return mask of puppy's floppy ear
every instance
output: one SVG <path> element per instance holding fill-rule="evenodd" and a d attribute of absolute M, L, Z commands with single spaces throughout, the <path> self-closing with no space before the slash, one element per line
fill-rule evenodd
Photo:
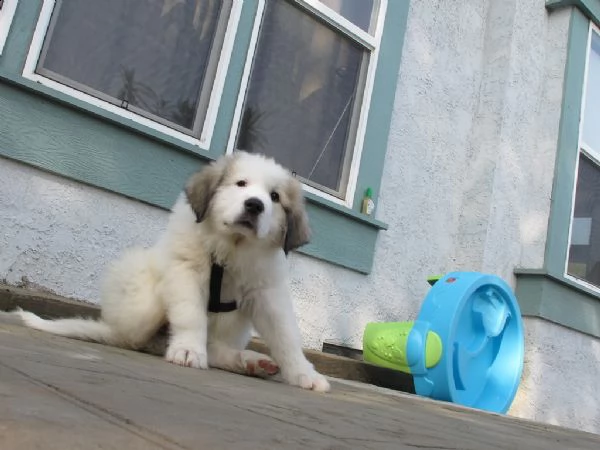
<path fill-rule="evenodd" d="M 283 246 L 284 250 L 286 254 L 290 251 L 295 249 L 309 242 L 311 236 L 311 232 L 305 207 L 305 201 L 303 196 L 301 184 L 296 179 L 292 179 L 288 188 L 288 194 L 289 204 L 286 209 L 287 223 L 287 228 Z"/>
<path fill-rule="evenodd" d="M 208 210 L 212 198 L 225 176 L 228 167 L 233 157 L 227 156 L 213 162 L 190 177 L 186 185 L 185 190 L 186 196 L 191 207 L 195 213 L 197 218 L 197 222 L 201 222 L 204 218 Z"/>

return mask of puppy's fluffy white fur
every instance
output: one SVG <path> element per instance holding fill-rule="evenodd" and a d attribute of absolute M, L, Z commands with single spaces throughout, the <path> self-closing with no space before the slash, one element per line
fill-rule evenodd
<path fill-rule="evenodd" d="M 198 368 L 215 367 L 238 373 L 267 376 L 279 370 L 286 383 L 318 391 L 329 391 L 329 383 L 306 359 L 301 348 L 301 339 L 290 295 L 285 253 L 309 241 L 309 229 L 300 184 L 282 167 L 264 156 L 237 152 L 217 161 L 191 177 L 184 192 L 175 204 L 166 230 L 157 243 L 149 249 L 135 248 L 128 251 L 109 268 L 102 288 L 101 320 L 71 319 L 45 320 L 29 312 L 17 311 L 27 326 L 55 334 L 136 349 L 144 346 L 164 323 L 170 324 L 170 338 L 165 358 L 172 363 Z M 224 313 L 208 313 L 209 279 L 213 260 L 224 267 L 221 301 L 238 301 L 238 310 Z M 253 325 L 270 349 L 272 358 L 246 349 Z"/>

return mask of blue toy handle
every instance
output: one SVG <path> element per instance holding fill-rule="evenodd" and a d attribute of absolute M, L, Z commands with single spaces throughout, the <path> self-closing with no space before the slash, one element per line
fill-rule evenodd
<path fill-rule="evenodd" d="M 421 387 L 419 395 L 430 396 L 434 386 L 427 376 L 428 370 L 426 366 L 426 347 L 427 337 L 431 327 L 430 323 L 426 321 L 415 320 L 407 339 L 406 349 L 407 355 L 407 360 L 411 373 L 414 377 L 419 377 Z"/>
<path fill-rule="evenodd" d="M 428 333 L 430 330 L 430 323 L 428 322 L 418 320 L 414 322 L 407 339 L 406 349 L 407 355 L 406 355 L 408 364 L 413 375 L 423 375 L 427 373 L 426 362 L 426 341 Z"/>

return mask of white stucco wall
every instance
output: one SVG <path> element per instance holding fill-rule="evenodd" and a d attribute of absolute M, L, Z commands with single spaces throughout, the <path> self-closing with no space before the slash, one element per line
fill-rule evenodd
<path fill-rule="evenodd" d="M 411 4 L 377 217 L 389 224 L 389 230 L 380 234 L 372 274 L 367 276 L 298 254 L 290 257 L 293 288 L 306 346 L 317 348 L 327 339 L 360 348 L 363 328 L 369 322 L 413 319 L 428 288 L 427 275 L 460 269 L 493 272 L 513 283 L 514 266 L 537 268 L 542 266 L 560 112 L 569 15 L 567 10 L 547 16 L 543 0 L 452 0 L 419 0 Z M 17 285 L 26 277 L 28 283 L 66 296 L 97 302 L 99 279 L 106 264 L 130 244 L 150 245 L 166 223 L 167 212 L 115 194 L 86 186 L 0 158 L 0 278 Z M 594 385 L 598 373 L 551 361 L 553 351 L 572 353 L 574 341 L 588 349 L 576 354 L 585 359 L 598 352 L 598 343 L 589 337 L 528 321 L 528 376 L 522 388 L 514 414 L 599 431 L 598 419 L 581 419 L 577 407 L 580 401 L 540 378 L 549 365 L 565 377 L 577 376 L 580 384 Z"/>
<path fill-rule="evenodd" d="M 538 318 L 525 318 L 526 344 L 525 368 L 519 392 L 509 412 L 512 415 L 552 424 L 566 426 L 600 434 L 600 410 L 598 396 L 598 391 L 600 376 L 600 339 L 596 339 L 584 334 Z"/>
<path fill-rule="evenodd" d="M 167 216 L 166 212 L 112 193 L 89 187 L 0 157 L 0 279 L 10 284 L 26 284 L 50 290 L 58 294 L 92 302 L 98 302 L 99 279 L 106 264 L 120 253 L 125 246 L 151 244 L 166 222 Z"/>

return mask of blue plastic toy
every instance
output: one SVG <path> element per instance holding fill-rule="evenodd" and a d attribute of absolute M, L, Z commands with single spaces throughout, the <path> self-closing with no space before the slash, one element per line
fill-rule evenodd
<path fill-rule="evenodd" d="M 498 413 L 505 413 L 509 408 L 516 394 L 522 374 L 524 358 L 524 339 L 521 315 L 517 301 L 509 286 L 500 277 L 474 272 L 453 272 L 435 281 L 424 301 L 416 322 L 372 323 L 367 325 L 363 338 L 363 356 L 365 360 L 386 367 L 393 368 L 412 375 L 416 394 Z"/>

